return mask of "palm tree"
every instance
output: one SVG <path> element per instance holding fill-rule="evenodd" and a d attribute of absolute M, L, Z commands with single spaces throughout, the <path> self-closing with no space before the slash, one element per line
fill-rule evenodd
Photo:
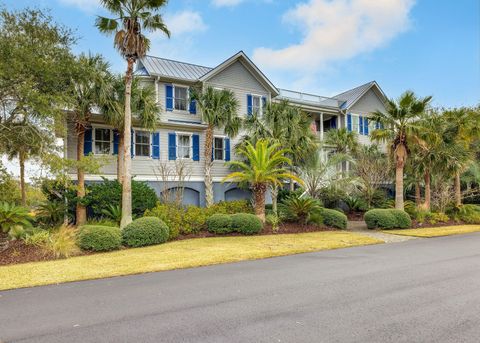
<path fill-rule="evenodd" d="M 266 104 L 262 115 L 255 113 L 246 119 L 245 124 L 246 134 L 238 146 L 243 146 L 248 142 L 254 144 L 261 139 L 268 139 L 274 143 L 278 143 L 281 148 L 291 151 L 287 155 L 292 161 L 295 166 L 305 165 L 312 155 L 317 155 L 318 147 L 317 138 L 310 128 L 311 122 L 311 118 L 299 108 L 290 105 L 288 101 L 284 101 Z M 271 190 L 273 210 L 276 214 L 277 208 L 277 204 L 278 184 L 271 184 Z M 292 188 L 294 183 L 290 182 Z"/>
<path fill-rule="evenodd" d="M 211 173 L 212 161 L 213 134 L 215 129 L 223 129 L 225 134 L 232 138 L 236 136 L 241 126 L 241 120 L 238 116 L 239 103 L 234 94 L 231 90 L 218 90 L 209 86 L 201 92 L 193 91 L 192 99 L 196 101 L 201 111 L 202 119 L 207 125 L 205 137 L 204 166 L 205 177 L 204 181 L 205 185 L 206 205 L 208 207 L 214 204 L 213 189 L 213 185 Z"/>
<path fill-rule="evenodd" d="M 122 214 L 121 229 L 132 221 L 131 171 L 131 157 L 130 153 L 131 139 L 130 135 L 131 127 L 131 90 L 133 75 L 133 67 L 137 60 L 143 57 L 149 49 L 150 45 L 149 39 L 142 34 L 142 29 L 149 31 L 153 31 L 160 30 L 170 38 L 170 32 L 163 21 L 162 16 L 157 12 L 166 4 L 168 0 L 101 0 L 102 5 L 116 17 L 113 19 L 99 16 L 96 21 L 96 25 L 102 33 L 115 34 L 114 45 L 127 62 L 127 69 L 125 79 L 125 92 L 124 143 L 123 155 L 124 157 L 123 169 L 124 173 L 124 179 L 122 185 Z"/>
<path fill-rule="evenodd" d="M 84 156 L 84 151 L 85 131 L 90 125 L 90 121 L 92 113 L 106 98 L 109 94 L 111 77 L 109 71 L 109 64 L 99 55 L 86 55 L 82 54 L 77 58 L 72 79 L 70 92 L 71 98 L 72 119 L 74 123 L 77 137 L 77 198 L 82 199 L 85 195 L 85 167 L 82 163 Z M 78 225 L 84 224 L 86 220 L 86 209 L 82 201 L 78 201 L 76 207 L 76 221 Z"/>
<path fill-rule="evenodd" d="M 255 214 L 265 223 L 265 196 L 268 186 L 272 184 L 280 184 L 283 179 L 291 179 L 303 184 L 299 178 L 288 172 L 285 166 L 291 166 L 292 162 L 289 158 L 285 156 L 289 151 L 286 149 L 281 149 L 280 144 L 270 142 L 266 139 L 259 139 L 254 146 L 250 142 L 246 142 L 245 146 L 237 149 L 237 155 L 244 158 L 245 161 L 232 161 L 227 163 L 232 167 L 239 170 L 231 173 L 223 179 L 223 182 L 230 181 L 240 183 L 248 183 L 254 195 Z"/>
<path fill-rule="evenodd" d="M 112 92 L 108 98 L 102 103 L 101 109 L 107 123 L 114 127 L 118 132 L 117 180 L 122 183 L 124 174 L 123 170 L 124 132 L 124 126 L 125 109 L 124 105 L 125 101 L 125 82 L 122 76 L 118 75 L 113 77 L 112 84 Z M 131 91 L 131 105 L 133 118 L 138 120 L 140 126 L 154 131 L 159 120 L 159 110 L 156 103 L 155 88 L 148 86 L 140 86 L 138 79 L 133 79 Z"/>
<path fill-rule="evenodd" d="M 381 123 L 382 127 L 373 131 L 371 136 L 375 140 L 381 140 L 389 142 L 395 162 L 395 208 L 404 210 L 404 191 L 403 187 L 404 169 L 409 151 L 409 142 L 413 138 L 415 130 L 419 128 L 415 121 L 424 113 L 432 98 L 431 95 L 420 99 L 411 91 L 407 91 L 402 94 L 398 100 L 391 99 L 387 100 L 386 108 L 386 112 L 376 111 L 372 113 L 372 120 Z"/>
<path fill-rule="evenodd" d="M 353 131 L 349 131 L 345 128 L 336 129 L 327 131 L 325 135 L 324 143 L 325 145 L 333 147 L 337 153 L 348 155 L 355 153 L 359 145 L 358 142 L 358 137 L 357 133 Z"/>

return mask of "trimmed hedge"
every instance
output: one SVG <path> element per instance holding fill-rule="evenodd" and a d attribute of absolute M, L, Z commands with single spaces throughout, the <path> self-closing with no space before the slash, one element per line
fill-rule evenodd
<path fill-rule="evenodd" d="M 412 223 L 410 216 L 404 211 L 395 209 L 374 209 L 365 213 L 364 218 L 368 228 L 371 229 L 379 228 L 384 229 L 406 229 L 411 227 Z"/>
<path fill-rule="evenodd" d="M 234 231 L 232 227 L 232 219 L 230 215 L 224 214 L 215 214 L 211 216 L 206 220 L 207 227 L 209 232 L 216 234 L 223 234 L 230 233 Z"/>
<path fill-rule="evenodd" d="M 336 228 L 341 229 L 346 229 L 347 227 L 347 221 L 348 221 L 347 217 L 344 213 L 337 210 L 323 208 L 320 210 L 320 214 L 323 219 L 323 223 L 327 226 Z"/>
<path fill-rule="evenodd" d="M 263 229 L 263 225 L 260 219 L 256 215 L 245 213 L 240 213 L 231 215 L 231 225 L 234 231 L 238 232 L 245 235 L 250 235 L 257 234 Z"/>
<path fill-rule="evenodd" d="M 130 247 L 138 247 L 159 244 L 166 242 L 168 240 L 170 233 L 167 225 L 157 217 L 144 217 L 134 221 L 125 227 L 122 232 L 123 238 L 123 242 Z"/>
<path fill-rule="evenodd" d="M 96 225 L 85 225 L 80 228 L 80 232 L 78 238 L 78 244 L 80 248 L 84 250 L 95 251 L 108 251 L 115 250 L 120 248 L 122 243 L 122 237 L 121 230 L 117 227 L 106 226 Z"/>

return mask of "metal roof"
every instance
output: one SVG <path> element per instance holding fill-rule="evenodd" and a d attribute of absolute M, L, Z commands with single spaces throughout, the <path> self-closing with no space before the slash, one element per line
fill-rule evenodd
<path fill-rule="evenodd" d="M 375 80 L 367 83 L 352 89 L 339 94 L 335 96 L 332 97 L 343 102 L 342 109 L 350 107 L 354 102 L 366 92 L 370 89 L 373 84 L 375 84 Z"/>
<path fill-rule="evenodd" d="M 193 81 L 197 81 L 200 77 L 209 72 L 212 68 L 203 66 L 161 58 L 147 55 L 140 60 L 141 64 L 150 76 L 160 76 Z M 138 71 L 142 68 L 140 65 Z"/>

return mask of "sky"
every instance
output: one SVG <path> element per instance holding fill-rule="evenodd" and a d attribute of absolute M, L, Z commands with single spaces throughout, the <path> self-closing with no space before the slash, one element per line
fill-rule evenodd
<path fill-rule="evenodd" d="M 421 96 L 433 95 L 433 106 L 450 107 L 479 105 L 480 101 L 480 0 L 225 0 L 170 0 L 162 12 L 164 19 L 172 33 L 170 40 L 160 32 L 146 34 L 152 39 L 151 55 L 214 67 L 241 49 L 252 59 L 277 87 L 326 96 L 331 96 L 373 80 L 377 81 L 388 97 L 396 98 L 405 90 L 412 90 Z M 74 49 L 76 53 L 89 52 L 104 54 L 115 72 L 124 72 L 125 64 L 113 47 L 113 38 L 102 34 L 93 26 L 97 15 L 109 15 L 101 7 L 98 0 L 2 0 L 7 9 L 20 9 L 26 7 L 49 8 L 55 20 L 75 30 L 79 40 Z"/>

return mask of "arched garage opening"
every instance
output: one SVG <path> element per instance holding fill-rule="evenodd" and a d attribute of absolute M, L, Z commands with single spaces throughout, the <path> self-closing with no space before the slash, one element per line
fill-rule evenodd
<path fill-rule="evenodd" d="M 246 190 L 238 188 L 233 188 L 231 189 L 226 191 L 225 194 L 225 201 L 244 200 L 250 200 L 252 197 L 250 190 Z"/>
<path fill-rule="evenodd" d="M 175 187 L 164 191 L 161 195 L 161 198 L 165 199 L 165 195 L 169 202 L 173 202 L 177 201 L 181 197 L 183 205 L 191 205 L 200 206 L 200 193 L 194 189 L 186 187 L 182 189 L 182 188 Z"/>

